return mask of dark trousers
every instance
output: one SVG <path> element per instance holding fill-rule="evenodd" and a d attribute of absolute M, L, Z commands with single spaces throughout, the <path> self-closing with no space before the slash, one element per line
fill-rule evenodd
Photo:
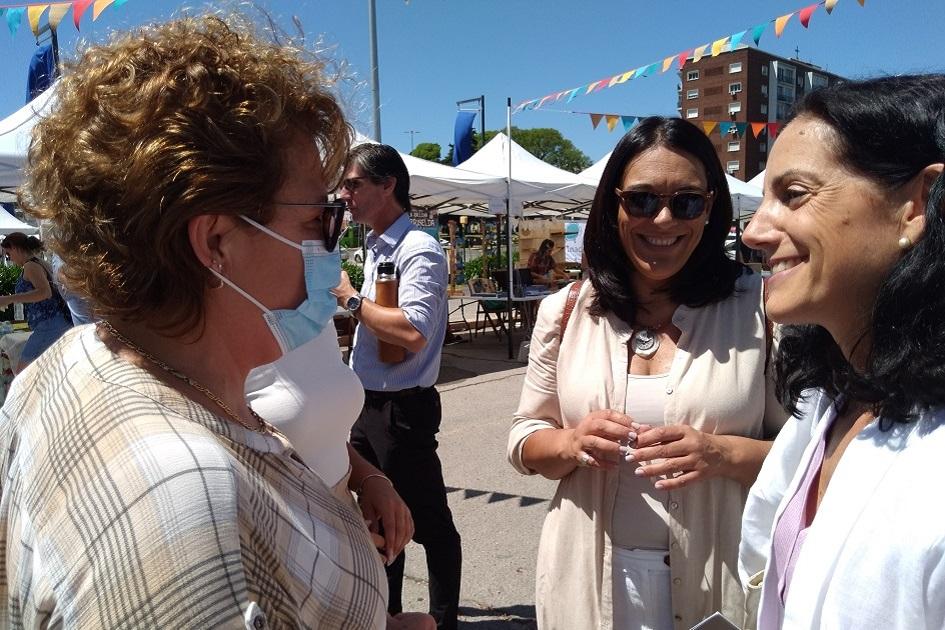
<path fill-rule="evenodd" d="M 391 392 L 366 391 L 365 405 L 351 432 L 351 445 L 363 456 L 387 475 L 411 511 L 415 526 L 414 541 L 425 548 L 429 580 L 430 613 L 436 620 L 438 630 L 454 630 L 457 626 L 462 554 L 460 537 L 453 523 L 451 512 L 448 506 L 440 461 L 436 452 L 438 443 L 435 437 L 441 421 L 441 408 L 439 394 L 433 387 Z M 387 569 L 389 588 L 389 612 L 394 615 L 402 611 L 401 596 L 405 557 L 402 552 Z"/>

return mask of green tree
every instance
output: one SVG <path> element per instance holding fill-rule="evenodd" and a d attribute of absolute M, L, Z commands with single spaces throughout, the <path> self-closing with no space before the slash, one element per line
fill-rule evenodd
<path fill-rule="evenodd" d="M 540 128 L 522 129 L 512 126 L 511 131 L 512 139 L 530 153 L 542 160 L 561 169 L 577 173 L 589 167 L 592 163 L 590 159 L 556 129 L 548 128 Z M 489 141 L 505 130 L 490 130 L 485 132 L 485 142 Z M 482 146 L 478 134 L 474 134 L 473 143 L 474 150 L 478 150 Z"/>
<path fill-rule="evenodd" d="M 436 143 L 430 143 L 426 142 L 416 145 L 415 147 L 410 153 L 410 155 L 426 160 L 436 162 L 440 162 L 441 150 L 441 146 Z"/>

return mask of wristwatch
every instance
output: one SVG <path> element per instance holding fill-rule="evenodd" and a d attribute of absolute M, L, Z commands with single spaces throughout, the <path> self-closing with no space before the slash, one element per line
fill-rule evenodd
<path fill-rule="evenodd" d="M 359 292 L 350 297 L 346 300 L 345 305 L 346 310 L 353 314 L 357 313 L 361 307 L 364 298 Z"/>

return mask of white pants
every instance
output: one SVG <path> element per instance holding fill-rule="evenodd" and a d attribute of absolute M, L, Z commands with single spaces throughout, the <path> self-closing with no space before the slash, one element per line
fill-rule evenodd
<path fill-rule="evenodd" d="M 671 581 L 670 568 L 665 561 L 669 551 L 655 551 L 623 548 L 614 546 L 613 551 L 613 630 L 672 630 L 674 626 L 671 602 Z"/>

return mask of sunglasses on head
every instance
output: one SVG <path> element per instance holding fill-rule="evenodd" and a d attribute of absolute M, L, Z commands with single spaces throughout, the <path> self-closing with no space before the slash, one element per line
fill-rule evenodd
<path fill-rule="evenodd" d="M 679 220 L 692 220 L 699 217 L 710 207 L 714 192 L 688 191 L 678 191 L 674 193 L 664 195 L 649 191 L 627 190 L 622 190 L 618 188 L 615 191 L 623 206 L 630 216 L 641 218 L 652 218 L 658 215 L 661 210 L 665 205 L 664 200 L 669 200 L 669 206 L 672 217 Z"/>
<path fill-rule="evenodd" d="M 287 206 L 293 206 L 316 207 L 324 209 L 321 215 L 323 237 L 325 248 L 329 251 L 333 251 L 336 247 L 342 231 L 347 204 L 344 200 L 339 200 L 317 203 L 286 203 L 278 202 L 274 205 Z"/>

